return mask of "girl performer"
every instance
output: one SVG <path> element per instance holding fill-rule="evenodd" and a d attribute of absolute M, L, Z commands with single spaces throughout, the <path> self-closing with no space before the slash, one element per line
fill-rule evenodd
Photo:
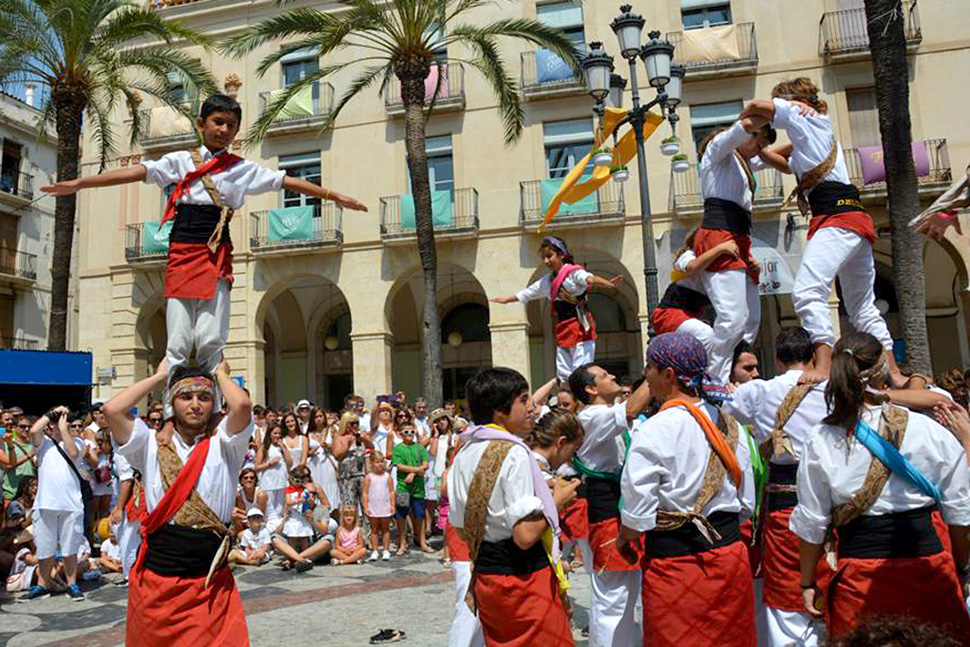
<path fill-rule="evenodd" d="M 818 97 L 819 88 L 808 78 L 801 77 L 776 84 L 772 92 L 773 101 L 755 100 L 746 106 L 741 116 L 767 120 L 787 132 L 791 143 L 778 151 L 789 158 L 791 170 L 799 178 L 794 194 L 803 215 L 811 214 L 807 244 L 793 287 L 794 307 L 803 325 L 810 333 L 815 349 L 815 368 L 803 374 L 802 381 L 820 381 L 827 378 L 831 365 L 835 334 L 828 301 L 834 280 L 838 278 L 849 319 L 857 331 L 872 334 L 884 347 L 893 385 L 901 387 L 906 381 L 897 367 L 892 353 L 893 341 L 886 324 L 875 305 L 874 282 L 876 277 L 872 246 L 877 236 L 871 219 L 862 206 L 858 189 L 850 181 L 842 149 L 835 136 L 825 102 Z"/>
<path fill-rule="evenodd" d="M 539 249 L 543 262 L 551 272 L 513 296 L 492 298 L 493 302 L 503 304 L 518 302 L 524 303 L 535 299 L 548 298 L 553 302 L 552 313 L 555 319 L 555 335 L 557 347 L 557 376 L 561 382 L 565 382 L 573 370 L 594 360 L 596 332 L 593 317 L 587 306 L 588 290 L 593 287 L 614 288 L 622 279 L 622 275 L 607 279 L 598 277 L 576 264 L 564 241 L 556 236 L 547 236 L 542 239 Z"/>
<path fill-rule="evenodd" d="M 520 647 L 572 647 L 574 643 L 568 618 L 560 596 L 560 586 L 552 565 L 559 561 L 558 510 L 574 497 L 577 484 L 556 484 L 550 490 L 528 446 L 521 440 L 532 431 L 535 406 L 526 380 L 514 370 L 494 367 L 480 372 L 467 383 L 468 403 L 475 425 L 461 437 L 461 447 L 448 474 L 447 490 L 450 501 L 449 520 L 462 534 L 474 564 L 469 605 L 477 608 L 487 646 Z"/>
<path fill-rule="evenodd" d="M 750 253 L 751 214 L 756 186 L 753 172 L 765 164 L 758 156 L 763 148 L 775 141 L 775 131 L 768 126 L 757 131 L 752 120 L 738 120 L 731 127 L 709 134 L 699 146 L 701 184 L 704 201 L 704 218 L 694 240 L 693 251 L 699 257 L 727 241 L 735 242 L 737 253 L 721 253 L 700 275 L 704 289 L 717 314 L 714 326 L 710 357 L 710 372 L 725 384 L 729 379 L 734 349 L 742 339 L 751 343 L 756 338 L 760 321 L 760 299 L 758 289 L 759 267 Z"/>
<path fill-rule="evenodd" d="M 825 394 L 831 413 L 813 430 L 803 451 L 797 474 L 798 503 L 790 517 L 790 529 L 800 538 L 801 584 L 805 608 L 816 617 L 825 616 L 830 638 L 840 639 L 872 615 L 904 615 L 948 629 L 963 644 L 970 642 L 970 621 L 962 599 L 960 583 L 966 573 L 970 519 L 970 476 L 965 455 L 957 439 L 927 416 L 914 414 L 887 403 L 881 391 L 888 378 L 889 366 L 882 343 L 868 333 L 849 333 L 834 346 L 830 379 Z M 816 582 L 816 565 L 830 527 L 837 531 L 838 560 L 835 575 L 827 582 Z M 948 525 L 952 551 L 947 550 L 939 513 Z"/>
<path fill-rule="evenodd" d="M 621 478 L 622 525 L 616 549 L 631 562 L 636 558 L 635 542 L 645 533 L 642 592 L 644 644 L 653 647 L 692 645 L 718 645 L 722 647 L 756 647 L 752 578 L 747 549 L 741 537 L 740 516 L 753 511 L 754 489 L 749 450 L 745 441 L 738 442 L 740 429 L 736 421 L 719 411 L 717 404 L 726 398 L 726 390 L 706 374 L 707 358 L 701 342 L 686 333 L 666 333 L 655 338 L 648 347 L 646 379 L 652 394 L 665 402 L 658 413 L 638 425 Z"/>

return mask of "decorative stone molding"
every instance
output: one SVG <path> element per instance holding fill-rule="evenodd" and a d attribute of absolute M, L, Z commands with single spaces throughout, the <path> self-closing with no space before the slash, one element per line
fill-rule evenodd
<path fill-rule="evenodd" d="M 240 77 L 235 72 L 231 72 L 224 80 L 224 89 L 227 95 L 235 98 L 238 94 L 238 92 L 243 83 Z"/>

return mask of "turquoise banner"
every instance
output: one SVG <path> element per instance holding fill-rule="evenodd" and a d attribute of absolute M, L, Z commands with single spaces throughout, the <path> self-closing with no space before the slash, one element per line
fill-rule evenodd
<path fill-rule="evenodd" d="M 167 253 L 169 246 L 169 238 L 174 221 L 170 220 L 164 224 L 160 229 L 159 222 L 148 222 L 144 223 L 143 238 L 142 244 L 144 252 L 149 254 L 162 253 Z"/>
<path fill-rule="evenodd" d="M 432 217 L 434 229 L 453 227 L 453 204 L 451 191 L 432 191 Z M 410 193 L 401 197 L 401 205 L 400 212 L 402 229 L 412 231 L 416 229 L 414 199 Z"/>
<path fill-rule="evenodd" d="M 313 216 L 314 210 L 313 206 L 302 206 L 300 207 L 290 207 L 271 210 L 269 214 L 269 225 L 268 238 L 272 241 L 307 240 L 312 239 L 313 227 Z"/>
<path fill-rule="evenodd" d="M 598 212 L 598 192 L 595 191 L 588 196 L 580 200 L 573 204 L 562 203 L 558 213 L 562 215 L 579 214 L 592 214 Z M 541 181 L 541 198 L 542 212 L 545 213 L 548 209 L 549 205 L 563 183 L 563 178 L 557 178 L 553 179 L 546 179 Z M 583 183 L 592 177 L 588 174 L 582 176 L 577 184 Z"/>

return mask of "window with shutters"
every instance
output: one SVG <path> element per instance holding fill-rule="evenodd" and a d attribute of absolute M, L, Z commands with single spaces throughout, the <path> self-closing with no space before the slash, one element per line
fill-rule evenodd
<path fill-rule="evenodd" d="M 695 145 L 695 151 L 699 146 L 702 140 L 710 133 L 720 128 L 730 126 L 737 118 L 743 107 L 743 100 L 694 105 L 690 105 L 690 116 L 692 135 Z"/>
<path fill-rule="evenodd" d="M 877 145 L 881 144 L 878 113 L 874 88 L 846 90 L 846 97 L 849 115 L 849 120 L 852 143 L 855 147 Z"/>
<path fill-rule="evenodd" d="M 537 19 L 544 25 L 561 29 L 564 33 L 573 43 L 575 47 L 581 51 L 585 51 L 585 36 L 582 5 L 577 1 L 565 1 L 537 5 Z"/>
<path fill-rule="evenodd" d="M 279 157 L 279 169 L 284 171 L 288 176 L 302 179 L 317 185 L 321 185 L 321 163 L 319 150 L 308 153 L 284 156 Z M 297 192 L 282 190 L 281 207 L 314 206 L 314 217 L 320 216 L 321 199 L 312 197 Z"/>
<path fill-rule="evenodd" d="M 730 3 L 722 0 L 681 0 L 682 27 L 687 30 L 719 25 L 730 24 L 732 20 L 731 8 Z"/>
<path fill-rule="evenodd" d="M 589 119 L 573 120 L 545 123 L 543 127 L 548 178 L 555 178 L 565 177 L 568 173 L 590 150 L 594 139 L 593 130 L 593 122 Z M 592 172 L 591 163 L 586 172 Z"/>

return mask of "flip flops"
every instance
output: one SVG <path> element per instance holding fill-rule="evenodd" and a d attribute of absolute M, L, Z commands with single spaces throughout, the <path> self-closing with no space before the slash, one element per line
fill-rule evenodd
<path fill-rule="evenodd" d="M 406 635 L 404 631 L 402 631 L 391 629 L 382 629 L 376 634 L 370 637 L 370 644 L 383 644 L 394 643 L 406 639 Z"/>

